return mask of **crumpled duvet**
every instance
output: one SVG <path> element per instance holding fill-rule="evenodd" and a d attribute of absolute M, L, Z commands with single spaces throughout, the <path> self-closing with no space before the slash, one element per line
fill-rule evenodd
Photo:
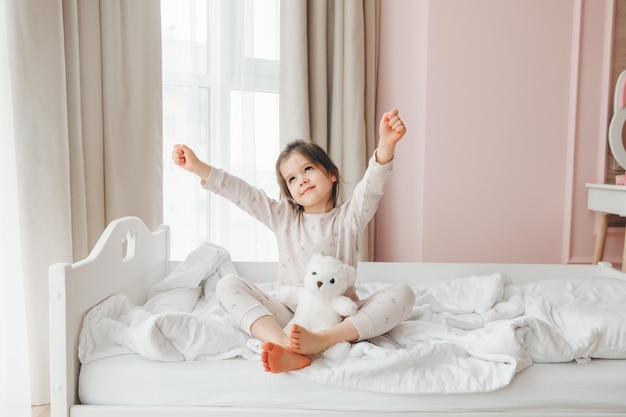
<path fill-rule="evenodd" d="M 491 275 L 462 277 L 446 280 L 436 280 L 414 286 L 416 302 L 411 316 L 386 334 L 370 340 L 353 344 L 349 357 L 339 360 L 315 358 L 311 365 L 294 373 L 321 383 L 369 391 L 393 393 L 471 393 L 492 391 L 508 385 L 516 374 L 536 362 L 584 362 L 594 358 L 626 358 L 626 281 L 610 278 L 569 279 L 565 278 L 537 282 L 521 287 L 513 284 L 507 276 L 495 272 Z M 82 364 L 120 354 L 138 354 L 148 359 L 162 361 L 221 360 L 238 357 L 259 361 L 260 342 L 239 329 L 219 305 L 215 295 L 215 286 L 220 277 L 236 272 L 226 249 L 205 242 L 194 251 L 166 278 L 152 287 L 148 300 L 141 306 L 134 305 L 122 294 L 113 295 L 94 307 L 85 315 L 79 339 L 79 358 Z M 385 286 L 381 283 L 357 284 L 359 295 L 363 297 Z M 272 282 L 261 285 L 269 294 L 275 291 Z"/>

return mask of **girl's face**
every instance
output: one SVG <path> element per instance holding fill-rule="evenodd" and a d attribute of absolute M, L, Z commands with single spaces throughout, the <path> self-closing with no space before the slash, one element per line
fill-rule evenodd
<path fill-rule="evenodd" d="M 322 168 L 314 164 L 298 152 L 293 152 L 286 157 L 280 166 L 280 173 L 286 183 L 292 198 L 295 202 L 303 207 L 304 212 L 314 214 L 326 213 L 333 209 L 333 204 L 331 200 L 333 185 L 338 179 L 334 176 L 330 175 Z"/>

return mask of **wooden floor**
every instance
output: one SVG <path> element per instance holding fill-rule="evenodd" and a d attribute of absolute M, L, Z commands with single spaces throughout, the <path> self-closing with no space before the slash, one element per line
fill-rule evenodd
<path fill-rule="evenodd" d="M 45 405 L 43 406 L 33 406 L 32 408 L 31 417 L 50 417 L 50 410 L 49 405 Z"/>

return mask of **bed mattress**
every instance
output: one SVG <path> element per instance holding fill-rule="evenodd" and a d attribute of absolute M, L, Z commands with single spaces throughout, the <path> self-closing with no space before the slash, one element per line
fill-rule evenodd
<path fill-rule="evenodd" d="M 253 360 L 235 359 L 216 361 L 154 362 L 137 355 L 121 355 L 91 362 L 81 368 L 79 382 L 79 395 L 81 403 L 87 405 L 200 406 L 212 406 L 246 408 L 288 408 L 292 409 L 357 411 L 361 410 L 393 412 L 405 411 L 451 412 L 555 410 L 576 413 L 586 410 L 613 412 L 626 412 L 626 361 L 610 360 L 593 360 L 588 363 L 569 362 L 565 363 L 535 364 L 518 374 L 511 384 L 501 389 L 489 393 L 445 395 L 395 394 L 366 392 L 317 383 L 297 374 L 273 374 L 264 372 L 261 363 Z"/>
<path fill-rule="evenodd" d="M 265 373 L 258 358 L 258 347 L 246 338 L 221 337 L 242 331 L 229 323 L 212 295 L 217 275 L 189 267 L 190 263 L 169 263 L 168 228 L 150 232 L 139 219 L 130 217 L 111 222 L 88 258 L 73 264 L 56 264 L 50 267 L 51 364 L 51 413 L 52 417 L 87 416 L 91 417 L 200 416 L 229 413 L 233 415 L 362 415 L 364 411 L 378 415 L 448 415 L 583 416 L 626 415 L 626 275 L 606 265 L 360 263 L 359 272 L 363 290 L 392 282 L 413 285 L 419 300 L 410 319 L 378 338 L 354 344 L 349 357 L 329 364 L 327 358 L 316 359 L 313 365 L 287 374 Z M 276 263 L 243 263 L 235 265 L 242 276 L 254 276 L 258 285 L 274 281 Z M 195 271 L 193 276 L 173 273 L 177 271 Z M 174 311 L 160 308 L 174 305 L 181 307 Z M 180 317 L 190 319 L 181 326 Z M 177 348 L 163 351 L 162 346 Z"/>

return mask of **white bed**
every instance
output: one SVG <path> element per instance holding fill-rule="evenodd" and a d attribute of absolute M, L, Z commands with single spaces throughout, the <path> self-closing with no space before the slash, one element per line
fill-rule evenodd
<path fill-rule="evenodd" d="M 111 222 L 88 258 L 73 264 L 55 264 L 50 267 L 51 417 L 109 416 L 113 417 L 243 415 L 360 416 L 368 413 L 409 416 L 495 416 L 609 416 L 626 415 L 626 358 L 626 305 L 626 275 L 603 263 L 595 265 L 377 263 L 360 263 L 358 269 L 358 281 L 366 288 L 391 282 L 404 282 L 414 287 L 422 304 L 442 288 L 447 290 L 472 279 L 491 279 L 495 274 L 513 280 L 505 290 L 522 288 L 524 297 L 557 282 L 575 292 L 590 285 L 605 289 L 585 291 L 583 301 L 571 299 L 582 306 L 577 312 L 581 328 L 553 333 L 548 327 L 549 337 L 539 336 L 535 321 L 526 329 L 527 319 L 515 318 L 513 336 L 532 352 L 532 365 L 524 361 L 525 351 L 519 355 L 489 350 L 493 330 L 514 323 L 499 317 L 482 325 L 475 322 L 495 312 L 511 315 L 506 303 L 497 304 L 498 308 L 483 308 L 482 315 L 471 314 L 445 315 L 453 323 L 462 322 L 473 329 L 454 330 L 455 337 L 462 333 L 465 347 L 479 352 L 460 359 L 486 370 L 487 374 L 475 376 L 448 369 L 454 361 L 444 358 L 440 367 L 434 360 L 442 352 L 431 349 L 447 346 L 446 342 L 410 341 L 411 349 L 398 349 L 408 354 L 397 385 L 390 382 L 396 375 L 392 372 L 353 378 L 359 371 L 337 362 L 317 359 L 305 370 L 287 374 L 267 374 L 254 356 L 254 341 L 241 357 L 206 360 L 154 360 L 115 346 L 104 353 L 95 349 L 82 366 L 79 357 L 86 358 L 84 330 L 93 320 L 93 313 L 116 297 L 123 297 L 130 305 L 141 306 L 152 296 L 151 289 L 187 263 L 169 261 L 169 229 L 164 226 L 151 233 L 138 218 L 128 217 Z M 346 363 L 379 366 L 380 355 L 395 355 L 393 346 L 385 345 L 390 341 L 405 340 L 414 333 L 402 333 L 401 329 L 380 343 L 355 345 L 352 352 L 366 352 L 347 359 Z M 274 281 L 275 263 L 234 263 L 239 274 L 262 285 Z M 407 389 L 405 368 L 413 370 L 420 380 Z M 558 351 L 540 352 L 533 341 L 542 341 L 542 346 L 554 343 Z M 611 327 L 602 323 L 592 330 L 595 315 L 613 320 Z M 571 341 L 564 353 L 559 351 L 555 335 Z M 428 323 L 429 328 L 419 327 L 420 334 L 442 330 L 439 324 Z M 542 355 L 561 363 L 539 363 L 536 358 Z M 424 376 L 420 367 L 431 369 L 433 384 Z M 405 327 L 425 324 L 413 318 Z M 366 384 L 364 389 L 357 389 L 355 378 Z M 443 392 L 442 386 L 448 383 L 454 392 Z M 343 373 L 329 373 L 330 368 L 348 370 Z M 606 288 L 617 296 L 606 300 Z M 561 302 L 571 296 L 564 289 Z M 562 305 L 559 314 L 571 314 Z M 400 362 L 390 356 L 392 366 Z M 581 340 L 594 342 L 583 347 Z M 573 354 L 577 360 L 563 360 Z M 507 299 L 503 292 L 498 299 Z"/>

